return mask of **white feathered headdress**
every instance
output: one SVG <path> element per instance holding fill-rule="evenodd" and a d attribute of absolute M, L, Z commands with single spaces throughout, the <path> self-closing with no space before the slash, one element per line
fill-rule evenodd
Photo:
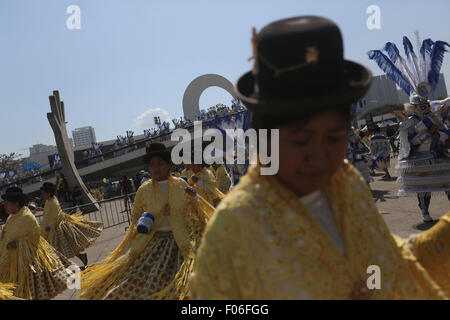
<path fill-rule="evenodd" d="M 416 55 L 408 38 L 404 35 L 403 42 L 406 59 L 401 56 L 397 46 L 393 43 L 387 42 L 382 50 L 372 50 L 368 52 L 369 59 L 374 60 L 378 65 L 386 74 L 392 80 L 409 95 L 412 103 L 416 104 L 427 100 L 429 95 L 436 87 L 439 81 L 439 74 L 442 64 L 445 52 L 447 51 L 445 47 L 450 46 L 447 42 L 441 41 L 434 42 L 430 39 L 424 40 L 420 49 L 419 59 Z M 382 51 L 386 51 L 387 57 Z"/>

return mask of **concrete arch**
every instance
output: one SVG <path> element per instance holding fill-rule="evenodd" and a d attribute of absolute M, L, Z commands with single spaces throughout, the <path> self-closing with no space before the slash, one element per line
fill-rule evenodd
<path fill-rule="evenodd" d="M 184 117 L 193 121 L 197 119 L 200 114 L 200 110 L 199 101 L 202 94 L 207 88 L 212 87 L 219 87 L 227 91 L 233 98 L 237 98 L 234 88 L 233 84 L 228 80 L 220 75 L 214 74 L 205 74 L 194 79 L 188 86 L 185 91 L 183 98 L 183 107 Z"/>

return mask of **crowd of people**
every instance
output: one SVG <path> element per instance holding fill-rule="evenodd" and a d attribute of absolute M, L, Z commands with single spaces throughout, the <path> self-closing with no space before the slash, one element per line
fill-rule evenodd
<path fill-rule="evenodd" d="M 130 226 L 120 243 L 105 259 L 89 266 L 81 252 L 98 237 L 101 227 L 97 223 L 62 215 L 55 194 L 56 186 L 44 185 L 41 191 L 49 217 L 39 227 L 19 189 L 9 188 L 3 196 L 9 216 L 0 241 L 0 288 L 3 298 L 39 299 L 52 297 L 63 288 L 67 276 L 59 273 L 70 264 L 64 254 L 78 256 L 86 267 L 81 273 L 81 287 L 77 296 L 82 299 L 200 299 L 267 300 L 280 299 L 448 299 L 450 295 L 449 267 L 450 259 L 450 212 L 442 216 L 436 224 L 424 232 L 403 239 L 392 233 L 375 205 L 366 176 L 371 170 L 381 170 L 389 180 L 390 142 L 377 128 L 370 128 L 368 136 L 362 137 L 354 130 L 349 134 L 351 119 L 351 104 L 364 96 L 372 83 L 372 74 L 365 66 L 344 59 L 341 33 L 336 23 L 321 17 L 301 16 L 270 23 L 259 32 L 253 31 L 254 68 L 238 78 L 235 90 L 251 114 L 251 129 L 278 129 L 279 171 L 274 175 L 262 175 L 265 165 L 259 158 L 235 184 L 225 165 L 210 166 L 204 162 L 196 164 L 183 163 L 181 170 L 174 170 L 170 150 L 160 143 L 150 143 L 143 161 L 149 173 L 141 172 L 131 179 L 124 175 L 119 185 L 123 194 L 136 190 Z M 440 121 L 443 111 L 430 117 L 428 100 L 414 92 L 406 108 L 412 112 L 401 121 L 399 133 L 400 145 L 398 159 L 403 185 L 400 191 L 418 193 L 420 209 L 427 210 L 431 191 L 450 191 L 448 176 L 449 157 L 445 153 L 449 146 L 448 128 Z M 80 232 L 86 242 L 75 236 L 66 246 L 76 243 L 77 250 L 67 250 L 59 241 Z M 380 280 L 369 286 L 368 270 L 375 265 L 380 270 Z"/>
<path fill-rule="evenodd" d="M 351 129 L 346 157 L 360 172 L 368 184 L 374 180 L 370 177 L 375 175 L 377 171 L 382 171 L 386 174 L 381 178 L 387 180 L 392 180 L 389 170 L 390 166 L 390 158 L 396 156 L 392 147 L 391 139 L 387 137 L 386 131 L 382 133 L 380 127 L 376 125 L 370 127 L 372 128 L 365 127 L 357 130 L 353 128 Z"/>
<path fill-rule="evenodd" d="M 41 169 L 30 169 L 32 170 L 19 172 L 11 176 L 5 175 L 4 177 L 0 177 L 0 190 L 2 190 L 6 187 L 10 185 L 18 185 L 22 186 L 30 185 L 36 183 L 42 182 L 42 174 L 46 172 Z"/>

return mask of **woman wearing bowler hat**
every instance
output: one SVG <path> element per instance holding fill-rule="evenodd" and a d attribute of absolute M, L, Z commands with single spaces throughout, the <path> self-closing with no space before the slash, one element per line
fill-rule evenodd
<path fill-rule="evenodd" d="M 76 256 L 82 261 L 84 265 L 82 269 L 86 268 L 88 263 L 87 254 L 81 252 L 88 247 L 93 244 L 100 235 L 102 230 L 102 222 L 97 222 L 89 221 L 88 217 L 83 217 L 81 212 L 71 215 L 64 213 L 61 208 L 58 200 L 55 194 L 57 188 L 53 183 L 45 182 L 40 189 L 42 198 L 45 203 L 44 208 L 39 210 L 44 212 L 43 218 L 40 226 L 41 234 L 47 241 L 67 258 L 71 258 Z"/>
<path fill-rule="evenodd" d="M 198 198 L 196 193 L 183 179 L 175 177 L 170 174 L 171 162 L 171 153 L 163 144 L 154 143 L 149 146 L 144 161 L 148 166 L 152 178 L 140 186 L 136 194 L 132 215 L 132 221 L 127 233 L 117 248 L 104 260 L 96 266 L 91 267 L 82 273 L 81 289 L 79 297 L 83 299 L 139 300 L 182 299 L 186 296 L 189 286 L 188 276 L 193 270 L 196 249 L 205 225 L 214 210 L 204 199 Z"/>
<path fill-rule="evenodd" d="M 192 148 L 191 157 L 191 163 L 192 174 L 190 178 L 188 179 L 188 183 L 194 188 L 196 192 L 213 206 L 216 207 L 224 197 L 224 194 L 219 190 L 218 185 L 215 174 L 212 170 L 208 168 L 208 165 L 203 162 L 199 163 L 194 163 L 194 148 Z M 208 146 L 208 142 L 202 144 L 202 151 Z"/>
<path fill-rule="evenodd" d="M 6 210 L 9 215 L 7 221 L 2 230 L 0 237 L 0 283 L 14 284 L 14 296 L 21 298 L 26 299 L 40 300 L 51 299 L 66 289 L 69 275 L 65 269 L 74 265 L 57 251 L 41 236 L 38 222 L 26 205 L 26 196 L 20 188 L 16 187 L 12 187 L 7 189 L 5 194 L 1 196 L 5 201 Z"/>
<path fill-rule="evenodd" d="M 366 183 L 357 170 L 344 159 L 351 122 L 351 105 L 365 94 L 371 83 L 371 73 L 361 65 L 344 59 L 342 40 L 339 28 L 331 20 L 313 16 L 302 16 L 273 22 L 253 35 L 254 68 L 239 79 L 236 86 L 237 94 L 252 114 L 252 127 L 256 129 L 279 129 L 279 171 L 274 175 L 261 175 L 262 163 L 253 164 L 240 182 L 220 203 L 208 225 L 197 255 L 196 267 L 192 280 L 192 295 L 198 299 L 444 299 L 450 294 L 448 278 L 450 231 L 450 213 L 442 217 L 440 223 L 407 242 L 391 234 L 384 220 L 378 211 Z"/>

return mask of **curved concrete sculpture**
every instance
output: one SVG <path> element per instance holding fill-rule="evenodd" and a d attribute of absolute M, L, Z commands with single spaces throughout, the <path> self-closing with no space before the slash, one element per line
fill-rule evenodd
<path fill-rule="evenodd" d="M 189 120 L 194 121 L 200 116 L 200 111 L 199 102 L 201 94 L 209 87 L 219 87 L 227 91 L 233 98 L 237 98 L 234 88 L 233 84 L 228 80 L 220 75 L 214 74 L 207 74 L 198 77 L 191 82 L 186 89 L 183 98 L 183 107 L 184 117 Z"/>
<path fill-rule="evenodd" d="M 53 91 L 53 95 L 49 96 L 51 111 L 51 113 L 47 113 L 47 117 L 53 131 L 64 174 L 71 191 L 76 185 L 81 191 L 83 204 L 93 204 L 83 207 L 83 212 L 89 212 L 99 210 L 98 204 L 96 204 L 94 199 L 82 181 L 74 162 L 74 156 L 73 147 L 67 133 L 65 115 L 64 102 L 60 101 L 59 91 Z"/>

